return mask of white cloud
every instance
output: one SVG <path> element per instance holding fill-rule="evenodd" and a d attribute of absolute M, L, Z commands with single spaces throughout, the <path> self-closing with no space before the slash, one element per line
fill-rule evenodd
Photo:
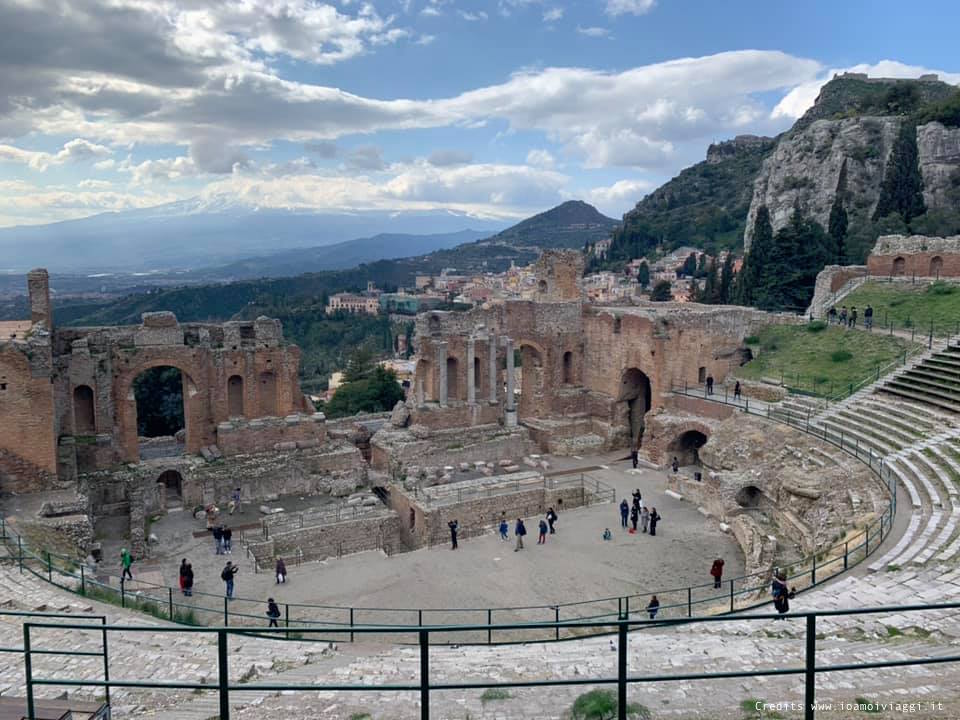
<path fill-rule="evenodd" d="M 458 13 L 461 18 L 469 22 L 475 22 L 484 21 L 488 19 L 487 13 L 483 11 L 479 11 L 473 12 L 460 10 Z"/>
<path fill-rule="evenodd" d="M 113 188 L 113 183 L 109 181 L 90 179 L 84 179 L 78 183 L 78 187 L 85 190 L 107 190 Z"/>
<path fill-rule="evenodd" d="M 564 14 L 564 9 L 560 7 L 554 7 L 546 10 L 543 14 L 543 22 L 555 22 L 563 18 Z"/>
<path fill-rule="evenodd" d="M 581 194 L 584 199 L 609 216 L 617 218 L 631 208 L 646 194 L 655 187 L 652 182 L 644 180 L 620 180 L 609 186 L 597 187 Z"/>
<path fill-rule="evenodd" d="M 100 181 L 88 181 L 81 182 L 80 189 L 57 186 L 42 186 L 16 181 L 0 181 L 0 226 L 26 225 L 79 218 L 102 212 L 150 207 L 180 199 L 177 194 L 167 192 L 142 194 L 112 191 Z"/>
<path fill-rule="evenodd" d="M 606 28 L 594 26 L 588 27 L 577 26 L 577 32 L 588 37 L 608 37 L 610 34 L 610 30 Z"/>
<path fill-rule="evenodd" d="M 436 35 L 422 34 L 415 40 L 415 44 L 424 46 L 431 44 L 435 41 Z"/>
<path fill-rule="evenodd" d="M 614 17 L 625 14 L 630 14 L 639 16 L 647 13 L 654 7 L 656 0 L 607 0 L 605 10 L 607 14 Z"/>
<path fill-rule="evenodd" d="M 186 155 L 173 158 L 153 159 L 134 164 L 129 157 L 117 166 L 120 172 L 127 172 L 131 174 L 131 180 L 134 185 L 147 185 L 157 181 L 171 182 L 193 177 L 199 175 L 200 171 L 192 159 Z"/>
<path fill-rule="evenodd" d="M 35 170 L 44 171 L 51 166 L 81 161 L 112 154 L 110 148 L 78 138 L 65 143 L 61 150 L 56 153 L 50 153 L 39 151 L 30 151 L 9 145 L 0 145 L 0 162 L 11 162 L 26 165 Z"/>
<path fill-rule="evenodd" d="M 941 80 L 953 84 L 960 84 L 960 73 L 951 73 L 902 63 L 890 60 L 883 60 L 874 64 L 860 64 L 842 69 L 830 69 L 817 78 L 797 85 L 775 106 L 771 114 L 772 118 L 783 118 L 796 119 L 800 117 L 812 106 L 822 87 L 836 74 L 845 72 L 864 73 L 872 77 L 903 78 L 915 78 L 925 74 L 938 74 Z"/>
<path fill-rule="evenodd" d="M 381 149 L 375 146 L 369 145 L 358 147 L 351 151 L 347 158 L 349 165 L 357 169 L 376 171 L 383 170 L 385 166 Z"/>
<path fill-rule="evenodd" d="M 554 169 L 557 165 L 554 157 L 549 151 L 542 149 L 531 149 L 526 156 L 526 160 L 527 164 L 536 167 L 546 169 Z"/>

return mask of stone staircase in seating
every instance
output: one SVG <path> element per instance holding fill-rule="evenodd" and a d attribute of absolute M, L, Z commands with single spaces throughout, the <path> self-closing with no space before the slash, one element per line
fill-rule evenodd
<path fill-rule="evenodd" d="M 909 505 L 900 504 L 899 513 L 909 513 L 909 527 L 897 543 L 868 566 L 873 571 L 960 560 L 960 345 L 942 343 L 937 347 L 841 402 L 829 405 L 818 399 L 792 397 L 770 410 L 772 415 L 808 427 L 813 432 L 871 459 L 881 460 L 909 496 Z"/>

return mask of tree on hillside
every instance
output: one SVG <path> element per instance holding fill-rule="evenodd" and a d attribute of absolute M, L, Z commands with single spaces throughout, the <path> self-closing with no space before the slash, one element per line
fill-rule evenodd
<path fill-rule="evenodd" d="M 848 217 L 843 200 L 847 190 L 847 162 L 844 158 L 839 175 L 833 204 L 830 213 L 828 223 L 828 232 L 836 246 L 836 264 L 843 264 L 846 256 L 846 238 L 848 230 Z"/>
<path fill-rule="evenodd" d="M 691 252 L 689 256 L 685 260 L 678 274 L 679 277 L 691 277 L 695 275 L 697 268 L 697 255 L 695 252 Z"/>
<path fill-rule="evenodd" d="M 395 373 L 377 365 L 366 377 L 346 383 L 339 387 L 330 401 L 325 407 L 326 414 L 330 417 L 343 417 L 363 412 L 380 412 L 392 409 L 397 402 L 403 399 L 403 391 L 399 384 Z"/>
<path fill-rule="evenodd" d="M 699 302 L 707 304 L 716 304 L 720 303 L 720 280 L 718 276 L 718 270 L 715 258 L 712 258 L 705 273 L 705 280 L 704 285 L 698 294 L 697 299 Z"/>
<path fill-rule="evenodd" d="M 659 302 L 672 300 L 672 292 L 670 282 L 666 280 L 661 280 L 655 284 L 651 292 L 650 300 Z"/>
<path fill-rule="evenodd" d="M 345 382 L 354 382 L 366 378 L 373 371 L 375 366 L 373 353 L 367 345 L 360 345 L 354 349 L 347 363 L 344 374 L 344 378 Z"/>
<path fill-rule="evenodd" d="M 768 208 L 764 204 L 758 208 L 754 223 L 754 228 L 750 250 L 745 256 L 741 271 L 738 275 L 734 299 L 738 304 L 750 306 L 754 305 L 754 296 L 761 281 L 761 269 L 769 263 L 773 250 L 773 232 Z"/>
<path fill-rule="evenodd" d="M 916 125 L 912 122 L 905 120 L 901 126 L 900 132 L 891 152 L 885 170 L 877 206 L 873 216 L 874 221 L 897 212 L 908 225 L 912 218 L 923 214 L 926 210 L 922 194 L 923 182 L 919 167 L 916 134 Z"/>
<path fill-rule="evenodd" d="M 644 261 L 639 266 L 637 272 L 637 280 L 641 287 L 645 289 L 649 285 L 650 279 L 650 273 L 648 264 Z"/>
<path fill-rule="evenodd" d="M 719 304 L 728 304 L 733 300 L 734 280 L 734 256 L 732 252 L 728 252 L 721 270 L 719 290 Z"/>

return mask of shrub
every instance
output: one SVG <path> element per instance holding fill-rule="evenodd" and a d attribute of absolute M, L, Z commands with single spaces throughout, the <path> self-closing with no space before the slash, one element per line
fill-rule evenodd
<path fill-rule="evenodd" d="M 752 335 L 744 338 L 744 343 L 747 345 L 757 345 L 760 343 L 760 339 L 757 335 Z"/>
<path fill-rule="evenodd" d="M 855 697 L 855 703 L 862 712 L 871 713 L 877 713 L 881 712 L 879 705 L 875 702 L 863 697 Z"/>
<path fill-rule="evenodd" d="M 853 354 L 848 351 L 844 350 L 838 350 L 831 353 L 831 360 L 836 363 L 847 362 L 853 358 Z"/>
<path fill-rule="evenodd" d="M 611 720 L 617 716 L 618 703 L 616 694 L 613 690 L 597 689 L 581 695 L 575 700 L 570 712 L 571 720 Z M 650 710 L 641 704 L 630 703 L 627 707 L 627 716 L 635 720 L 650 720 L 651 716 Z"/>
<path fill-rule="evenodd" d="M 511 696 L 508 690 L 501 688 L 489 688 L 483 692 L 480 699 L 482 704 L 491 701 L 509 699 Z"/>
<path fill-rule="evenodd" d="M 827 328 L 827 323 L 824 321 L 818 320 L 807 323 L 807 328 L 808 332 L 815 333 L 821 332 Z"/>
<path fill-rule="evenodd" d="M 956 289 L 954 285 L 941 281 L 936 281 L 927 287 L 927 293 L 934 295 L 949 295 L 955 292 Z"/>

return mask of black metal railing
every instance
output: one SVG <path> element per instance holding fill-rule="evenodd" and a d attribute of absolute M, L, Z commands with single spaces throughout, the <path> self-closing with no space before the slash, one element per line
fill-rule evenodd
<path fill-rule="evenodd" d="M 284 629 L 197 628 L 125 626 L 31 622 L 23 623 L 23 658 L 29 720 L 35 720 L 36 689 L 42 687 L 78 688 L 83 687 L 103 688 L 108 694 L 111 688 L 210 691 L 218 694 L 220 720 L 231 719 L 231 698 L 234 693 L 327 692 L 351 693 L 408 692 L 418 695 L 420 720 L 430 720 L 432 695 L 440 691 L 484 690 L 494 688 L 543 688 L 571 686 L 616 686 L 618 720 L 628 718 L 627 690 L 633 684 L 704 681 L 795 675 L 804 676 L 804 719 L 813 720 L 816 714 L 816 680 L 817 674 L 960 662 L 960 655 L 948 654 L 950 646 L 941 647 L 945 654 L 906 658 L 891 648 L 891 659 L 819 666 L 816 660 L 819 618 L 923 612 L 960 609 L 960 602 L 799 612 L 783 616 L 769 613 L 686 619 L 653 620 L 625 619 L 463 626 L 424 626 L 416 629 L 420 667 L 413 683 L 376 683 L 365 674 L 363 683 L 289 683 L 269 682 L 251 683 L 231 680 L 231 657 L 229 643 L 230 637 L 261 638 L 264 642 L 284 637 Z M 486 679 L 475 681 L 436 682 L 431 679 L 431 636 L 455 631 L 500 632 L 531 629 L 557 631 L 562 629 L 577 630 L 581 634 L 616 633 L 617 675 L 544 679 Z M 673 626 L 732 621 L 758 622 L 774 619 L 803 622 L 803 664 L 783 667 L 775 663 L 782 654 L 773 652 L 771 667 L 726 671 L 655 674 L 631 674 L 628 661 L 630 639 L 644 640 L 637 632 L 654 625 L 663 630 Z M 215 683 L 159 678 L 144 680 L 111 679 L 107 636 L 114 633 L 130 636 L 139 633 L 185 635 L 215 638 L 217 649 Z M 101 630 L 103 634 L 104 678 L 72 677 L 69 662 L 57 676 L 38 675 L 33 668 L 32 658 L 38 654 L 70 657 L 91 654 L 83 651 L 37 649 L 33 643 L 37 635 L 53 628 L 57 632 Z M 354 628 L 305 628 L 300 632 L 306 639 L 326 634 L 392 635 L 411 632 L 409 628 L 367 626 Z"/>

